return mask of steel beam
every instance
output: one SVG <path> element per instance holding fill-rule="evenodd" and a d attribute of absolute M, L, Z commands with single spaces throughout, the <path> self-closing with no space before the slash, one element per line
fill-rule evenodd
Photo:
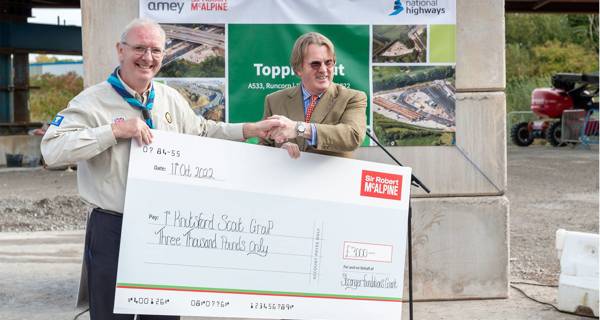
<path fill-rule="evenodd" d="M 69 54 L 82 55 L 81 27 L 73 26 L 65 26 L 38 24 L 19 23 L 11 22 L 0 22 L 0 53 L 14 53 L 18 52 L 27 53 L 60 54 Z"/>
<path fill-rule="evenodd" d="M 12 110 L 10 89 L 11 85 L 10 79 L 11 79 L 11 54 L 0 54 L 0 123 L 5 123 L 12 122 Z"/>
<path fill-rule="evenodd" d="M 22 122 L 26 123 L 30 121 L 29 102 L 29 70 L 28 53 L 17 53 L 13 55 L 14 78 L 13 79 L 14 85 L 13 98 L 14 122 Z"/>

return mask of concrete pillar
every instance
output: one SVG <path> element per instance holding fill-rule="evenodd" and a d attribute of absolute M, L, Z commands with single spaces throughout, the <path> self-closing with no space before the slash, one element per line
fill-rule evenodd
<path fill-rule="evenodd" d="M 504 2 L 495 0 L 457 0 L 456 131 L 456 147 L 395 147 L 389 149 L 401 162 L 413 168 L 413 172 L 432 190 L 432 195 L 413 188 L 413 196 L 417 197 L 413 203 L 413 256 L 414 296 L 416 300 L 495 298 L 508 298 L 509 264 L 509 203 L 504 196 L 507 182 L 506 160 L 505 97 Z M 391 163 L 382 151 L 371 148 L 361 148 L 357 155 L 362 159 L 373 161 Z"/>
<path fill-rule="evenodd" d="M 29 101 L 29 70 L 28 53 L 15 53 L 13 56 L 14 78 L 14 85 L 15 89 L 13 94 L 14 108 L 14 122 L 30 122 Z"/>
<path fill-rule="evenodd" d="M 114 0 L 101 1 L 87 0 L 81 0 L 82 24 L 82 46 L 84 66 L 84 87 L 88 87 L 97 83 L 104 81 L 113 70 L 119 64 L 116 52 L 116 43 L 119 41 L 122 30 L 129 22 L 138 16 L 138 0 L 128 0 L 124 1 Z M 110 24 L 105 22 L 110 20 Z"/>

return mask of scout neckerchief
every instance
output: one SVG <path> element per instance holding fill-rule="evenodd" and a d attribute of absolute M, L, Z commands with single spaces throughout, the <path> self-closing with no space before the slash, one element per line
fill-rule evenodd
<path fill-rule="evenodd" d="M 125 101 L 129 103 L 133 107 L 141 109 L 145 121 L 150 128 L 154 129 L 153 123 L 149 113 L 153 106 L 155 94 L 154 89 L 152 83 L 151 85 L 150 92 L 148 96 L 146 104 L 144 105 L 138 100 L 136 99 L 127 91 L 117 75 L 119 68 L 117 67 L 107 80 L 115 90 L 119 94 L 122 96 Z"/>

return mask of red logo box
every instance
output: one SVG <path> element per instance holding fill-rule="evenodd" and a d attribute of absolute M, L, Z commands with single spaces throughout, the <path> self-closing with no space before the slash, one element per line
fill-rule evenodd
<path fill-rule="evenodd" d="M 360 195 L 363 196 L 396 200 L 401 200 L 402 186 L 402 176 L 400 175 L 364 170 L 362 171 L 361 186 L 361 190 Z"/>

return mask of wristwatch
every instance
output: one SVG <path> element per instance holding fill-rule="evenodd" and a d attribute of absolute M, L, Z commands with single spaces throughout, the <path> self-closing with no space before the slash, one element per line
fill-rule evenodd
<path fill-rule="evenodd" d="M 303 137 L 305 133 L 306 129 L 305 123 L 300 121 L 299 120 L 296 124 L 296 132 L 298 137 Z"/>

